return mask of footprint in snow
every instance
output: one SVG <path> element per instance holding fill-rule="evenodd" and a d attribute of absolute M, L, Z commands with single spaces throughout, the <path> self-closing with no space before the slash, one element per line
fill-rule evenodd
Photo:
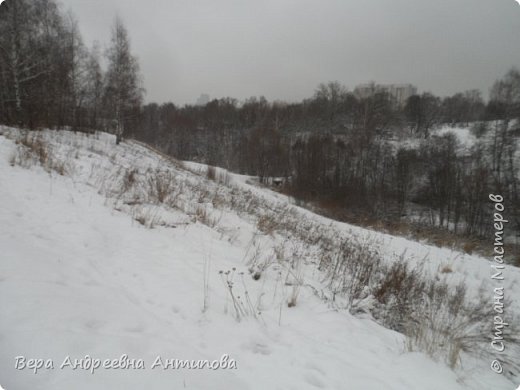
<path fill-rule="evenodd" d="M 244 349 L 249 350 L 255 354 L 268 355 L 270 355 L 272 352 L 268 345 L 261 343 L 257 342 L 253 342 L 248 344 L 244 345 Z"/>
<path fill-rule="evenodd" d="M 318 378 L 318 376 L 317 376 L 312 373 L 306 373 L 304 376 L 304 380 L 311 385 L 318 388 L 325 388 L 325 385 L 323 381 Z"/>
<path fill-rule="evenodd" d="M 186 316 L 181 309 L 180 309 L 176 306 L 171 306 L 171 311 L 183 320 L 186 320 Z"/>
<path fill-rule="evenodd" d="M 313 363 L 310 362 L 306 364 L 306 366 L 307 370 L 311 371 L 315 371 L 322 375 L 325 375 L 325 371 L 321 368 Z"/>

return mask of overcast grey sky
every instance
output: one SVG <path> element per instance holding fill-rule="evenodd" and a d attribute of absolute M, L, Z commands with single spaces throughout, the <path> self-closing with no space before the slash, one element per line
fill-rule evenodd
<path fill-rule="evenodd" d="M 130 33 L 133 51 L 139 58 L 147 92 L 147 101 L 172 101 L 177 104 L 193 103 L 201 93 L 207 93 L 213 98 L 227 96 L 243 99 L 250 96 L 264 96 L 270 100 L 298 101 L 311 96 L 318 83 L 337 80 L 351 89 L 359 83 L 374 81 L 382 83 L 414 83 L 423 91 L 431 91 L 442 96 L 472 88 L 481 89 L 486 99 L 492 82 L 513 66 L 520 66 L 520 6 L 512 0 L 186 0 L 61 0 L 64 10 L 71 9 L 78 19 L 85 42 L 89 45 L 97 39 L 105 46 L 109 43 L 110 27 L 116 12 L 121 16 Z"/>

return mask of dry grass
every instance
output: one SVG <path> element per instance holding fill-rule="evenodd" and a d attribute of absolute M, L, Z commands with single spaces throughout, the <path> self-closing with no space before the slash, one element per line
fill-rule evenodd
<path fill-rule="evenodd" d="M 482 297 L 478 299 L 468 296 L 464 283 L 452 288 L 444 281 L 428 275 L 423 271 L 421 266 L 411 267 L 403 254 L 400 260 L 390 264 L 383 261 L 380 254 L 372 249 L 378 246 L 373 242 L 358 242 L 349 240 L 335 253 L 322 253 L 319 267 L 327 271 L 334 302 L 340 296 L 344 297 L 346 306 L 353 313 L 369 311 L 375 319 L 383 325 L 406 335 L 409 349 L 424 352 L 436 359 L 443 359 L 452 369 L 461 363 L 462 353 L 485 353 L 482 347 L 487 341 L 489 320 L 492 316 L 490 306 Z M 451 272 L 451 267 L 445 265 L 442 272 L 446 273 Z"/>
<path fill-rule="evenodd" d="M 17 148 L 14 153 L 10 156 L 9 161 L 10 165 L 13 166 L 17 165 L 25 168 L 29 168 L 38 164 L 48 172 L 55 172 L 62 176 L 66 175 L 68 171 L 67 166 L 67 162 L 57 157 L 53 154 L 52 149 L 49 144 L 45 141 L 40 133 L 27 131 L 16 138 L 15 143 L 17 144 Z"/>
<path fill-rule="evenodd" d="M 225 271 L 219 271 L 221 281 L 229 296 L 235 319 L 239 322 L 246 317 L 254 317 L 256 320 L 261 313 L 257 306 L 252 303 L 244 277 L 244 272 L 237 272 L 236 267 L 231 270 Z M 226 313 L 228 310 L 226 306 Z"/>
<path fill-rule="evenodd" d="M 122 192 L 126 193 L 127 192 L 136 184 L 137 180 L 138 170 L 136 169 L 128 169 L 130 170 L 126 170 L 124 174 L 122 188 Z"/>
<path fill-rule="evenodd" d="M 422 298 L 414 304 L 414 307 L 420 305 L 421 310 L 416 313 L 415 320 L 407 322 L 406 333 L 408 337 L 408 350 L 417 350 L 427 353 L 430 357 L 443 359 L 452 369 L 461 364 L 462 352 L 475 355 L 486 353 L 486 349 L 489 330 L 488 321 L 492 316 L 492 310 L 483 295 L 476 299 L 467 296 L 466 286 L 462 283 L 455 287 L 449 287 L 446 283 L 428 282 Z"/>
<path fill-rule="evenodd" d="M 48 144 L 44 142 L 40 136 L 33 133 L 28 132 L 19 140 L 20 144 L 28 148 L 33 154 L 37 158 L 40 165 L 44 166 L 48 163 L 49 157 L 49 149 Z"/>
<path fill-rule="evenodd" d="M 195 211 L 194 218 L 194 222 L 198 222 L 203 224 L 213 229 L 217 227 L 220 219 L 213 216 L 212 215 L 207 209 L 204 205 L 198 205 Z"/>
<path fill-rule="evenodd" d="M 462 248 L 464 252 L 471 255 L 475 250 L 478 246 L 478 243 L 473 241 L 468 241 L 463 244 Z"/>
<path fill-rule="evenodd" d="M 143 226 L 147 228 L 152 229 L 157 225 L 161 225 L 160 220 L 158 213 L 158 210 L 150 209 L 140 206 L 134 207 L 132 211 L 133 215 L 133 219 Z"/>
<path fill-rule="evenodd" d="M 256 226 L 258 230 L 267 235 L 271 235 L 272 236 L 274 232 L 279 226 L 279 224 L 277 220 L 271 215 L 262 215 L 258 218 Z"/>
<path fill-rule="evenodd" d="M 151 200 L 156 201 L 160 203 L 164 203 L 169 195 L 174 192 L 175 182 L 175 178 L 172 172 L 167 170 L 162 171 L 158 169 L 147 172 L 147 192 Z"/>

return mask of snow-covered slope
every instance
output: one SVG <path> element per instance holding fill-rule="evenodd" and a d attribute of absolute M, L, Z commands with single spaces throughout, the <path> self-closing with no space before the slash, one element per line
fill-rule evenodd
<path fill-rule="evenodd" d="M 37 164 L 17 160 L 16 130 L 5 129 L 0 141 L 0 382 L 5 389 L 316 389 L 513 389 L 513 383 L 489 370 L 487 361 L 472 360 L 457 372 L 419 352 L 408 352 L 404 336 L 380 326 L 367 316 L 359 319 L 325 301 L 328 293 L 320 283 L 322 276 L 313 264 L 313 248 L 276 234 L 268 234 L 244 210 L 249 207 L 272 209 L 289 201 L 286 197 L 247 184 L 245 178 L 223 173 L 216 183 L 192 171 L 204 168 L 193 164 L 178 164 L 132 141 L 115 147 L 113 137 L 102 133 L 91 136 L 62 132 L 45 131 L 41 137 L 48 143 L 53 159 L 45 170 Z M 465 279 L 475 288 L 489 281 L 489 266 L 487 260 L 428 246 L 331 221 L 291 205 L 304 228 L 374 239 L 386 251 L 390 262 L 406 250 L 412 262 L 429 256 L 432 273 L 447 263 L 453 270 L 453 280 Z M 135 184 L 132 173 L 155 172 L 155 179 L 175 176 L 167 188 L 167 197 L 176 196 L 173 208 L 147 198 L 151 192 Z M 224 354 L 237 363 L 230 369 L 151 368 L 156 359 L 183 359 L 220 360 Z M 87 354 L 95 362 L 127 356 L 143 369 L 109 369 L 59 368 L 68 357 L 88 363 Z M 16 357 L 52 360 L 54 369 L 15 369 Z M 512 268 L 507 271 L 506 289 L 518 297 L 520 273 Z M 236 202 L 237 212 L 218 206 L 225 202 Z M 159 198 L 161 187 L 149 179 L 150 188 L 155 188 Z M 259 265 L 269 264 L 255 281 Z M 132 191 L 121 191 L 124 186 L 135 186 Z M 295 307 L 286 304 L 294 298 Z"/>

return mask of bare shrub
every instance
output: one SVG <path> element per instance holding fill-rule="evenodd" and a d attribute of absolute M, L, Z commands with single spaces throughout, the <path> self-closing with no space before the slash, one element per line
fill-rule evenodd
<path fill-rule="evenodd" d="M 423 277 L 418 269 L 411 270 L 406 262 L 402 258 L 390 266 L 384 267 L 381 273 L 382 277 L 374 291 L 374 295 L 377 301 L 385 307 L 384 313 L 378 314 L 382 319 L 384 324 L 392 329 L 405 333 L 406 325 L 414 315 L 414 302 L 421 299 L 425 287 L 425 283 Z"/>
<path fill-rule="evenodd" d="M 10 165 L 13 166 L 17 165 L 24 168 L 29 168 L 37 163 L 36 162 L 34 157 L 29 149 L 23 146 L 19 145 L 15 151 L 10 158 Z"/>
<path fill-rule="evenodd" d="M 197 195 L 197 203 L 201 203 L 199 204 L 206 203 L 210 195 L 210 193 L 209 189 L 205 188 L 201 189 L 202 188 L 192 188 L 193 192 Z"/>
<path fill-rule="evenodd" d="M 31 132 L 27 132 L 16 139 L 17 149 L 9 158 L 9 162 L 11 166 L 19 165 L 24 168 L 30 168 L 31 166 L 38 165 L 42 166 L 47 172 L 53 171 L 63 176 L 67 173 L 67 163 L 61 159 L 53 155 L 52 150 L 48 143 L 44 141 L 41 135 Z"/>
<path fill-rule="evenodd" d="M 471 353 L 475 355 L 485 351 L 482 344 L 486 344 L 488 337 L 489 329 L 487 323 L 492 316 L 492 309 L 485 298 L 481 296 L 477 299 L 468 299 L 466 287 L 463 283 L 451 289 L 445 282 L 429 281 L 421 298 L 413 301 L 414 317 L 409 319 L 405 331 L 408 336 L 409 349 L 421 351 L 434 358 L 442 358 L 451 368 L 455 368 L 461 361 L 461 352 Z"/>
<path fill-rule="evenodd" d="M 10 163 L 12 166 L 17 165 L 26 168 L 39 164 L 43 167 L 47 166 L 49 155 L 49 149 L 47 144 L 40 137 L 30 132 L 26 132 L 15 141 L 18 146 L 14 155 L 10 159 Z"/>
<path fill-rule="evenodd" d="M 136 184 L 137 180 L 138 170 L 136 169 L 127 169 L 124 174 L 123 179 L 122 188 L 122 192 L 126 193 L 127 192 Z"/>
<path fill-rule="evenodd" d="M 206 207 L 202 205 L 198 205 L 196 209 L 195 214 L 195 221 L 203 224 L 211 228 L 215 228 L 218 225 L 219 221 L 217 218 L 212 217 L 212 216 L 208 211 Z"/>
<path fill-rule="evenodd" d="M 226 200 L 224 196 L 219 193 L 219 191 L 215 191 L 211 200 L 212 205 L 216 208 L 222 208 L 225 206 L 226 202 Z"/>
<path fill-rule="evenodd" d="M 271 215 L 262 215 L 258 218 L 257 222 L 257 226 L 258 230 L 267 235 L 272 235 L 279 225 L 279 221 L 278 221 Z"/>
<path fill-rule="evenodd" d="M 147 191 L 149 198 L 160 203 L 164 203 L 166 199 L 173 191 L 175 184 L 175 178 L 171 171 L 168 170 L 164 171 L 157 169 L 152 171 L 147 174 Z"/>
<path fill-rule="evenodd" d="M 455 368 L 460 362 L 462 352 L 475 354 L 483 352 L 482 344 L 487 338 L 488 329 L 487 322 L 492 315 L 490 306 L 482 296 L 477 299 L 467 296 L 466 285 L 462 282 L 455 287 L 450 287 L 447 282 L 428 277 L 420 268 L 411 269 L 402 259 L 390 266 L 382 269 L 383 276 L 373 293 L 379 305 L 373 312 L 374 316 L 384 325 L 405 334 L 408 338 L 408 349 L 424 352 L 436 359 L 443 359 L 451 368 Z"/>
<path fill-rule="evenodd" d="M 464 243 L 463 248 L 464 252 L 468 254 L 472 254 L 474 252 L 478 245 L 477 243 L 472 241 L 469 241 Z"/>
<path fill-rule="evenodd" d="M 342 294 L 346 296 L 347 300 L 348 308 L 352 310 L 354 301 L 361 299 L 366 297 L 366 292 L 372 289 L 375 282 L 377 274 L 380 270 L 381 266 L 381 259 L 378 252 L 374 248 L 368 241 L 362 243 L 351 240 L 343 243 L 339 251 L 333 256 L 327 259 L 333 262 L 328 266 L 330 281 L 330 286 L 334 294 Z"/>
<path fill-rule="evenodd" d="M 49 161 L 48 168 L 54 171 L 60 175 L 63 176 L 67 174 L 67 165 L 65 162 L 52 158 L 53 159 L 49 159 Z"/>
<path fill-rule="evenodd" d="M 354 313 L 368 310 L 378 322 L 407 336 L 409 349 L 424 352 L 436 359 L 443 359 L 452 369 L 460 364 L 462 353 L 475 354 L 483 353 L 482 343 L 487 341 L 489 330 L 488 322 L 492 315 L 489 304 L 481 297 L 477 299 L 467 296 L 466 287 L 463 282 L 451 289 L 446 281 L 438 280 L 424 272 L 421 266 L 411 267 L 402 254 L 399 260 L 389 265 L 383 262 L 373 243 L 350 240 L 343 244 L 340 250 L 322 254 L 319 267 L 327 271 L 329 278 L 329 286 L 334 295 L 333 301 L 338 294 L 346 298 L 347 307 Z"/>
<path fill-rule="evenodd" d="M 19 143 L 29 149 L 32 153 L 37 159 L 41 166 L 45 166 L 48 160 L 49 156 L 49 151 L 48 153 L 49 148 L 47 144 L 42 140 L 41 136 L 35 134 L 28 132 L 19 139 Z"/>

